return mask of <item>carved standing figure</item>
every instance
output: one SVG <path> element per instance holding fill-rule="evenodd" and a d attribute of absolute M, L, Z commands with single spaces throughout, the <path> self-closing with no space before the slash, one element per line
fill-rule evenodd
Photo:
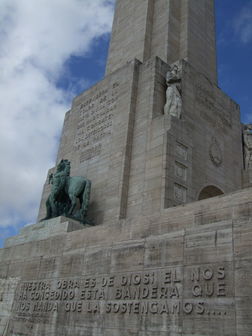
<path fill-rule="evenodd" d="M 87 212 L 90 198 L 91 186 L 91 181 L 83 177 L 77 176 L 70 177 L 70 162 L 67 160 L 61 160 L 56 169 L 56 173 L 49 176 L 49 184 L 52 184 L 51 192 L 46 202 L 47 214 L 43 220 L 53 218 L 59 216 L 64 216 L 72 218 L 78 220 L 84 224 L 90 224 L 87 218 Z M 79 209 L 76 208 L 79 203 Z"/>
<path fill-rule="evenodd" d="M 178 64 L 174 64 L 169 70 L 167 73 L 166 78 L 167 89 L 166 92 L 166 103 L 164 107 L 164 114 L 166 115 L 173 116 L 179 118 L 181 117 L 182 107 L 181 86 L 181 69 L 179 65 Z"/>
<path fill-rule="evenodd" d="M 244 153 L 245 169 L 252 168 L 252 124 L 246 124 L 248 125 L 244 125 L 243 133 L 244 145 Z"/>

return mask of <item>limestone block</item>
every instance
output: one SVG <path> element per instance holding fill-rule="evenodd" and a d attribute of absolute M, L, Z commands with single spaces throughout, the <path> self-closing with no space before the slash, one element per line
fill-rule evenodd
<path fill-rule="evenodd" d="M 141 0 L 133 2 L 129 0 L 117 0 L 111 40 L 106 72 L 108 74 L 112 73 L 120 68 L 130 61 L 136 58 L 142 62 L 148 61 L 151 57 L 159 56 L 165 62 L 172 63 L 180 59 L 186 59 L 201 72 L 208 76 L 212 82 L 217 82 L 216 63 L 215 30 L 214 9 L 213 0 L 192 1 L 158 0 L 154 1 L 148 0 Z"/>
<path fill-rule="evenodd" d="M 36 240 L 40 240 L 44 239 L 67 232 L 70 232 L 76 230 L 81 230 L 84 226 L 78 222 L 74 221 L 75 220 L 70 220 L 64 217 L 58 217 L 52 219 L 43 221 L 39 223 L 27 226 L 22 229 L 19 235 L 12 237 L 7 239 L 5 243 L 5 247 L 22 244 L 31 241 Z"/>
<path fill-rule="evenodd" d="M 15 289 L 4 285 L 3 295 L 12 301 L 11 310 L 5 311 L 0 323 L 1 331 L 9 323 L 7 336 L 22 333 L 29 336 L 41 336 L 46 334 L 55 336 L 72 334 L 79 335 L 94 334 L 103 335 L 116 332 L 125 335 L 154 334 L 187 335 L 216 335 L 220 336 L 233 335 L 241 336 L 250 334 L 251 328 L 249 318 L 250 310 L 251 284 L 250 221 L 249 217 L 251 189 L 247 189 L 225 196 L 210 199 L 165 210 L 161 217 L 154 216 L 142 217 L 130 221 L 124 220 L 116 225 L 100 226 L 64 233 L 59 236 L 41 240 L 35 240 L 3 249 L 0 254 L 5 258 L 1 265 L 2 283 L 16 278 Z M 195 220 L 200 213 L 204 221 Z M 52 253 L 44 253 L 51 249 Z"/>
<path fill-rule="evenodd" d="M 11 314 L 12 306 L 14 300 L 14 296 L 17 285 L 20 279 L 20 277 L 16 278 L 13 278 L 9 277 L 8 279 L 4 279 L 0 278 L 0 334 L 4 336 L 7 335 L 8 330 L 10 322 L 10 318 Z"/>

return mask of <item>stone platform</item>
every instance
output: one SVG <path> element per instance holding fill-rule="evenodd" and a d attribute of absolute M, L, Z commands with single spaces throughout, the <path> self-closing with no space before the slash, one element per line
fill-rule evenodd
<path fill-rule="evenodd" d="M 0 307 L 0 334 L 7 336 L 70 336 L 117 336 L 180 336 L 251 336 L 252 292 L 251 281 L 252 271 L 252 189 L 248 188 L 231 194 L 163 210 L 159 217 L 153 216 L 140 217 L 132 221 L 122 220 L 116 224 L 103 225 L 70 232 L 64 232 L 44 239 L 41 235 L 40 239 L 0 249 L 0 276 L 1 280 Z"/>
<path fill-rule="evenodd" d="M 84 226 L 78 222 L 74 220 L 62 216 L 49 220 L 45 220 L 36 224 L 30 225 L 25 227 L 21 230 L 19 235 L 8 238 L 5 242 L 5 247 L 8 247 L 16 245 L 23 244 L 28 242 L 41 240 L 45 239 L 65 233 L 77 230 L 80 230 L 84 228 Z"/>
<path fill-rule="evenodd" d="M 88 214 L 97 226 L 84 228 L 80 224 L 62 217 L 24 228 L 18 236 L 8 239 L 4 249 L 0 249 L 0 335 L 11 336 L 252 336 L 252 193 L 248 155 L 249 146 L 244 150 L 239 106 L 218 87 L 215 49 L 214 0 L 189 1 L 179 0 L 117 0 L 106 74 L 104 79 L 76 97 L 65 117 L 56 164 L 49 172 L 43 189 L 38 221 L 47 215 L 47 202 L 58 165 L 63 158 L 70 164 L 59 190 L 65 195 L 55 194 L 51 200 L 62 202 L 70 188 L 69 177 L 84 177 L 93 182 Z"/>

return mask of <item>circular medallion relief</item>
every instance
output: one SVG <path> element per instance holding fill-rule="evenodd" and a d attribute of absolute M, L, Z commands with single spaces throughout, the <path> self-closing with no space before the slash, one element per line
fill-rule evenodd
<path fill-rule="evenodd" d="M 210 158 L 214 165 L 218 167 L 222 164 L 223 161 L 221 148 L 219 144 L 215 138 L 213 138 L 212 143 L 210 146 L 209 151 Z"/>

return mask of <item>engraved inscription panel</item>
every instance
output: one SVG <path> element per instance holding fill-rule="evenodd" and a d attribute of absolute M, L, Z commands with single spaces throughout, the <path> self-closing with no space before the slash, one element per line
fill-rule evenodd
<path fill-rule="evenodd" d="M 200 109 L 200 116 L 207 121 L 217 128 L 232 127 L 232 116 L 230 112 L 223 106 L 221 104 L 217 98 L 213 93 L 212 90 L 208 89 L 201 83 L 196 83 L 195 88 L 195 100 Z"/>
<path fill-rule="evenodd" d="M 105 138 L 109 137 L 112 133 L 112 129 L 114 112 L 117 107 L 117 103 L 119 92 L 119 83 L 115 81 L 112 86 L 100 91 L 93 96 L 82 103 L 79 107 L 79 118 L 77 126 L 77 130 L 74 141 L 74 150 L 80 153 L 80 162 L 85 162 L 101 154 L 102 148 L 102 144 Z"/>
<path fill-rule="evenodd" d="M 19 278 L 11 278 L 9 279 L 0 279 L 0 335 L 5 335 L 5 331 L 7 330 L 8 326 L 9 316 L 11 315 L 12 305 L 15 299 L 15 295 L 17 287 L 19 283 Z"/>
<path fill-rule="evenodd" d="M 187 180 L 187 167 L 186 167 L 182 164 L 178 162 L 175 162 L 175 176 L 181 179 L 186 182 Z"/>
<path fill-rule="evenodd" d="M 178 142 L 176 144 L 176 155 L 180 157 L 185 160 L 189 159 L 188 158 L 188 148 L 184 145 Z"/>
<path fill-rule="evenodd" d="M 184 269 L 180 266 L 169 267 L 161 269 L 150 269 L 142 271 L 129 272 L 72 278 L 65 278 L 37 281 L 22 282 L 16 291 L 13 312 L 16 319 L 35 322 L 47 321 L 53 313 L 83 315 L 96 315 L 100 314 L 107 315 L 114 314 L 125 315 L 184 315 L 205 316 L 211 315 L 224 316 L 228 315 L 231 294 L 229 268 L 225 265 L 204 265 L 202 266 L 194 266 Z M 220 303 L 217 299 L 222 299 Z"/>
<path fill-rule="evenodd" d="M 176 183 L 174 185 L 174 199 L 179 202 L 184 203 L 186 202 L 187 196 L 187 189 L 181 185 L 180 185 Z"/>

